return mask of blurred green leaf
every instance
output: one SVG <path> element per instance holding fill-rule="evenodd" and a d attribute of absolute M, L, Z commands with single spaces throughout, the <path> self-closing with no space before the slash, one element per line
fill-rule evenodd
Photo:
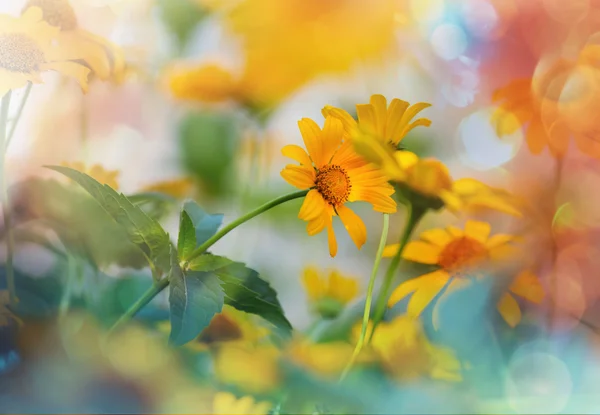
<path fill-rule="evenodd" d="M 69 251 L 89 259 L 96 266 L 115 264 L 126 267 L 139 268 L 144 267 L 147 263 L 141 250 L 128 239 L 127 234 L 92 197 L 76 188 L 64 185 L 55 180 L 46 180 L 35 178 L 17 183 L 10 188 L 12 207 L 17 225 L 31 222 L 41 224 L 55 231 L 61 241 Z M 16 230 L 16 236 L 19 240 L 23 239 L 40 244 L 58 252 L 44 236 L 37 238 L 35 229 L 28 229 L 20 225 Z"/>
<path fill-rule="evenodd" d="M 195 232 L 194 225 L 187 212 L 183 210 L 180 215 L 180 222 L 178 240 L 178 246 L 177 244 L 179 260 L 183 261 L 187 260 L 188 256 L 192 253 L 196 246 L 196 236 Z"/>
<path fill-rule="evenodd" d="M 239 137 L 239 129 L 236 121 L 232 114 L 206 113 L 192 113 L 183 119 L 180 125 L 179 131 L 182 160 L 185 167 L 190 174 L 198 178 L 203 185 L 207 193 L 214 196 L 225 195 L 231 193 L 232 187 L 231 176 L 235 169 L 235 150 Z"/>
<path fill-rule="evenodd" d="M 221 226 L 223 219 L 223 214 L 207 214 L 198 204 L 193 201 L 186 201 L 184 205 L 184 210 L 189 216 L 195 230 L 195 244 L 194 248 L 204 243 L 217 232 L 218 228 Z"/>
<path fill-rule="evenodd" d="M 226 258 L 209 254 L 204 254 L 191 263 L 190 267 L 195 270 L 214 273 L 221 280 L 225 294 L 225 303 L 241 311 L 258 315 L 282 330 L 284 334 L 290 334 L 292 326 L 285 316 L 275 291 L 266 280 L 261 279 L 258 272 L 247 267 L 243 263 L 234 262 Z"/>
<path fill-rule="evenodd" d="M 206 13 L 196 4 L 190 0 L 159 0 L 158 4 L 161 14 L 162 19 L 169 31 L 175 35 L 177 39 L 180 51 L 186 46 L 191 35 L 201 20 L 205 17 Z"/>
<path fill-rule="evenodd" d="M 124 228 L 130 241 L 139 246 L 153 263 L 158 275 L 169 269 L 170 238 L 159 223 L 149 217 L 138 207 L 132 204 L 126 196 L 118 193 L 109 186 L 101 184 L 89 176 L 71 168 L 55 166 L 49 168 L 65 175 L 81 185 L 106 211 L 112 218 Z"/>
<path fill-rule="evenodd" d="M 149 216 L 153 219 L 159 220 L 165 217 L 176 202 L 176 198 L 166 194 L 158 192 L 145 192 L 129 195 L 126 197 L 135 205 L 139 207 Z"/>
<path fill-rule="evenodd" d="M 220 280 L 212 273 L 193 271 L 184 274 L 177 261 L 177 256 L 173 254 L 171 259 L 170 292 L 169 298 L 171 317 L 171 327 L 170 342 L 175 345 L 180 346 L 196 338 L 209 324 L 215 314 L 221 312 L 224 301 L 224 295 Z"/>

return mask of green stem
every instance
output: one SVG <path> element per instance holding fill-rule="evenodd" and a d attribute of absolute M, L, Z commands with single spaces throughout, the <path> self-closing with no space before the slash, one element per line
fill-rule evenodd
<path fill-rule="evenodd" d="M 9 132 L 8 133 L 5 145 L 5 148 L 8 149 L 16 130 L 17 125 L 21 117 L 26 103 L 29 97 L 33 84 L 29 81 L 25 90 L 24 95 L 20 102 L 19 107 L 13 121 Z"/>
<path fill-rule="evenodd" d="M 110 329 L 111 333 L 115 331 L 124 324 L 132 318 L 145 306 L 157 295 L 169 285 L 169 281 L 168 278 L 164 278 L 156 282 L 119 318 Z"/>
<path fill-rule="evenodd" d="M 6 163 L 6 159 L 7 147 L 6 143 L 7 135 L 7 126 L 8 114 L 12 92 L 10 91 L 3 96 L 0 108 L 0 166 L 2 207 L 6 239 L 7 252 L 6 265 L 6 278 L 11 304 L 18 303 L 16 292 L 14 270 L 13 264 L 14 252 L 14 240 L 8 192 L 8 183 Z"/>
<path fill-rule="evenodd" d="M 203 244 L 191 253 L 186 262 L 181 266 L 185 271 L 190 261 L 204 253 L 207 250 L 215 243 L 236 227 L 276 206 L 288 201 L 303 197 L 307 194 L 309 190 L 302 190 L 282 196 L 271 201 L 240 217 L 223 228 Z M 120 317 L 110 330 L 111 333 L 134 316 L 157 295 L 169 285 L 168 277 L 155 282 L 153 286 Z"/>
<path fill-rule="evenodd" d="M 187 260 L 183 265 L 182 268 L 186 269 L 189 262 L 206 252 L 214 244 L 231 231 L 240 225 L 272 208 L 288 201 L 306 196 L 309 190 L 303 190 L 295 192 L 280 197 L 266 203 L 252 211 L 242 216 L 230 223 L 210 238 L 204 243 L 193 251 L 189 256 Z"/>
<path fill-rule="evenodd" d="M 70 307 L 73 288 L 78 271 L 77 260 L 69 251 L 67 254 L 67 270 L 65 283 L 64 287 L 64 291 L 59 305 L 59 319 L 64 318 L 67 314 Z"/>
<path fill-rule="evenodd" d="M 407 203 L 407 214 L 406 223 L 400 239 L 398 251 L 390 263 L 386 272 L 382 286 L 376 304 L 373 320 L 373 328 L 370 335 L 371 340 L 377 326 L 382 320 L 386 310 L 391 287 L 394 280 L 394 277 L 402 258 L 402 254 L 413 232 L 424 215 L 428 210 L 417 206 L 416 208 L 412 203 Z"/>
<path fill-rule="evenodd" d="M 376 278 L 380 264 L 387 239 L 389 227 L 389 214 L 383 214 L 383 226 L 379 244 L 371 274 L 367 290 L 366 300 L 364 309 L 363 318 L 360 336 L 358 340 L 353 353 L 340 378 L 340 382 L 345 378 L 353 366 L 361 351 L 364 343 L 370 318 L 371 305 Z"/>

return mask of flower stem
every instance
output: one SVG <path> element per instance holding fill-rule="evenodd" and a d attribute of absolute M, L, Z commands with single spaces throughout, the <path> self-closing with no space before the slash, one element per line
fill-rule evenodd
<path fill-rule="evenodd" d="M 407 216 L 404 229 L 400 239 L 398 251 L 388 266 L 384 279 L 376 304 L 373 319 L 373 328 L 370 335 L 369 341 L 371 340 L 377 326 L 382 320 L 386 310 L 387 304 L 395 274 L 402 258 L 402 254 L 413 232 L 428 209 L 416 206 L 411 203 L 407 203 Z"/>
<path fill-rule="evenodd" d="M 235 220 L 223 228 L 191 253 L 182 267 L 186 269 L 189 262 L 206 252 L 209 248 L 227 234 L 238 226 L 276 206 L 286 202 L 292 200 L 306 196 L 309 190 L 303 190 L 291 193 L 272 200 L 253 210 Z"/>
<path fill-rule="evenodd" d="M 240 217 L 223 228 L 212 237 L 191 253 L 186 262 L 181 266 L 185 271 L 190 261 L 204 253 L 215 243 L 236 227 L 242 224 L 276 206 L 288 201 L 303 197 L 307 194 L 309 190 L 302 190 L 282 196 L 271 201 Z M 164 278 L 155 282 L 153 286 L 120 317 L 110 330 L 111 333 L 134 316 L 157 295 L 169 285 L 169 278 Z"/>
<path fill-rule="evenodd" d="M 19 107 L 13 121 L 10 129 L 8 133 L 4 148 L 8 149 L 16 130 L 17 125 L 21 117 L 26 103 L 29 97 L 33 84 L 29 81 L 25 90 L 24 95 L 20 102 Z"/>
<path fill-rule="evenodd" d="M 361 351 L 364 343 L 370 318 L 371 305 L 376 278 L 387 239 L 389 227 L 389 214 L 383 214 L 383 226 L 379 244 L 372 270 L 367 290 L 366 300 L 364 309 L 363 318 L 360 336 L 358 340 L 353 353 L 340 378 L 340 382 L 345 378 L 353 366 Z"/>
<path fill-rule="evenodd" d="M 12 230 L 12 224 L 8 192 L 8 183 L 6 163 L 7 143 L 7 126 L 8 114 L 12 92 L 8 91 L 2 99 L 0 107 L 0 154 L 1 196 L 1 200 L 3 215 L 7 249 L 6 268 L 6 280 L 11 304 L 16 304 L 18 300 L 16 293 L 14 270 L 13 264 L 14 250 L 14 236 Z"/>

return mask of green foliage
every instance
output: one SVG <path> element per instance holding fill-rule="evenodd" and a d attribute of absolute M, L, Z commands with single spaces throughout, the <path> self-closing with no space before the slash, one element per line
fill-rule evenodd
<path fill-rule="evenodd" d="M 215 196 L 230 194 L 232 189 L 231 175 L 235 170 L 234 160 L 235 150 L 239 137 L 239 129 L 235 120 L 231 114 L 205 113 L 191 113 L 186 116 L 181 123 L 179 128 L 180 148 L 183 163 L 188 172 L 199 179 L 208 194 Z"/>
<path fill-rule="evenodd" d="M 158 5 L 160 9 L 162 19 L 169 30 L 176 37 L 180 51 L 186 46 L 191 35 L 200 21 L 204 18 L 205 12 L 197 5 L 190 0 L 159 0 Z"/>
<path fill-rule="evenodd" d="M 193 201 L 186 201 L 184 205 L 184 210 L 191 220 L 192 221 L 195 233 L 195 246 L 194 248 L 204 243 L 217 232 L 218 228 L 221 226 L 223 219 L 223 214 L 208 214 L 197 204 Z"/>
<path fill-rule="evenodd" d="M 156 220 L 159 220 L 165 217 L 170 211 L 176 201 L 175 197 L 159 192 L 143 192 L 127 196 L 131 203 L 141 208 L 147 215 Z"/>
<path fill-rule="evenodd" d="M 219 280 L 214 274 L 197 271 L 191 271 L 184 274 L 177 261 L 176 255 L 173 255 L 171 263 L 170 284 L 170 294 L 169 298 L 171 317 L 171 329 L 170 342 L 175 345 L 182 345 L 196 338 L 209 324 L 215 314 L 221 312 L 224 301 L 224 293 Z"/>
<path fill-rule="evenodd" d="M 16 225 L 20 225 L 15 231 L 17 240 L 25 240 L 45 246 L 54 251 L 57 251 L 50 241 L 32 227 L 22 225 L 43 225 L 53 230 L 67 249 L 74 254 L 86 258 L 98 267 L 113 264 L 125 267 L 138 268 L 144 267 L 147 263 L 140 249 L 130 241 L 124 229 L 92 198 L 75 187 L 62 184 L 55 180 L 46 180 L 35 178 L 17 183 L 10 188 Z"/>
<path fill-rule="evenodd" d="M 109 186 L 101 184 L 89 176 L 71 168 L 55 166 L 49 168 L 65 175 L 81 185 L 106 211 L 113 219 L 123 227 L 130 241 L 139 246 L 155 267 L 155 275 L 160 275 L 169 269 L 170 238 L 159 223 L 152 219 L 138 207 L 131 203 L 127 197 L 118 193 Z"/>
<path fill-rule="evenodd" d="M 178 239 L 178 255 L 180 260 L 183 261 L 187 260 L 189 256 L 193 251 L 196 247 L 196 238 L 194 226 L 189 216 L 185 210 L 182 210 L 180 217 L 180 223 Z"/>
<path fill-rule="evenodd" d="M 231 261 L 226 258 L 210 254 L 206 254 L 199 257 L 197 261 L 190 263 L 190 268 L 197 271 L 210 272 L 218 277 L 225 293 L 225 303 L 241 311 L 258 315 L 265 319 L 287 334 L 291 332 L 292 327 L 285 315 L 275 292 L 268 282 L 260 278 L 259 273 L 241 263 Z"/>

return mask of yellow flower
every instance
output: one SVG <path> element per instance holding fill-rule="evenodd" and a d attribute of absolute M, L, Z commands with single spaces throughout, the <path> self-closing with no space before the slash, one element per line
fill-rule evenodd
<path fill-rule="evenodd" d="M 321 275 L 313 266 L 305 269 L 302 280 L 310 301 L 322 317 L 327 318 L 333 318 L 338 315 L 344 306 L 358 295 L 359 287 L 358 279 L 345 277 L 335 270 L 330 271 L 327 275 Z"/>
<path fill-rule="evenodd" d="M 461 365 L 451 350 L 431 344 L 426 337 L 418 320 L 408 315 L 402 315 L 389 322 L 383 322 L 378 325 L 370 344 L 383 366 L 384 370 L 396 379 L 403 381 L 414 380 L 426 376 L 436 379 L 452 381 L 459 381 L 463 379 L 460 373 Z"/>
<path fill-rule="evenodd" d="M 360 249 L 367 239 L 367 230 L 362 220 L 350 209 L 346 206 L 346 202 L 363 201 L 371 203 L 376 211 L 387 213 L 396 212 L 396 205 L 391 196 L 394 191 L 378 168 L 362 159 L 354 150 L 350 141 L 344 140 L 344 133 L 341 121 L 333 117 L 327 117 L 322 130 L 313 120 L 306 118 L 299 121 L 299 127 L 308 152 L 296 145 L 285 146 L 282 150 L 282 154 L 300 163 L 300 165 L 287 165 L 281 172 L 282 177 L 292 185 L 302 189 L 311 189 L 307 195 L 297 217 L 308 222 L 306 231 L 310 235 L 316 235 L 327 227 L 330 256 L 335 256 L 337 252 L 337 245 L 332 222 L 333 216 L 339 216 L 355 244 Z"/>
<path fill-rule="evenodd" d="M 200 66 L 186 66 L 180 65 L 172 67 L 166 71 L 166 77 L 171 94 L 177 99 L 198 101 L 209 103 L 218 103 L 233 98 L 237 92 L 238 85 L 232 74 L 219 66 L 214 64 L 209 64 Z"/>
<path fill-rule="evenodd" d="M 213 414 L 228 415 L 234 414 L 239 415 L 267 415 L 272 406 L 272 404 L 268 402 L 255 402 L 254 398 L 250 396 L 245 396 L 239 399 L 234 395 L 228 392 L 219 392 L 215 394 L 213 402 Z"/>
<path fill-rule="evenodd" d="M 44 20 L 50 25 L 59 29 L 56 39 L 61 52 L 62 56 L 69 60 L 82 60 L 100 80 L 106 80 L 110 79 L 120 82 L 125 74 L 125 62 L 122 50 L 117 46 L 103 37 L 93 34 L 79 27 L 76 15 L 68 0 L 28 0 L 23 9 L 25 14 L 31 7 L 41 10 Z"/>
<path fill-rule="evenodd" d="M 233 343 L 225 343 L 220 346 L 216 352 L 214 359 L 214 370 L 219 381 L 235 386 L 250 393 L 266 393 L 277 388 L 280 382 L 281 374 L 279 370 L 278 363 L 280 352 L 274 345 L 253 345 L 247 342 L 243 343 L 235 342 Z"/>
<path fill-rule="evenodd" d="M 141 191 L 148 192 L 157 192 L 165 194 L 171 196 L 175 198 L 183 198 L 189 195 L 190 191 L 193 189 L 194 183 L 192 179 L 188 178 L 180 178 L 176 179 L 157 182 L 146 186 Z"/>
<path fill-rule="evenodd" d="M 498 234 L 490 237 L 491 228 L 488 223 L 468 220 L 463 230 L 451 226 L 444 229 L 432 229 L 421 233 L 421 240 L 409 242 L 403 252 L 403 258 L 411 261 L 439 266 L 438 270 L 402 283 L 393 292 L 388 303 L 390 307 L 412 293 L 408 306 L 408 313 L 412 316 L 419 316 L 422 312 L 443 289 L 447 287 L 440 299 L 469 284 L 469 275 L 485 261 L 503 259 L 516 237 L 505 234 Z M 545 295 L 538 278 L 528 271 L 524 271 L 517 276 L 510 287 L 497 304 L 497 309 L 508 324 L 513 327 L 519 323 L 521 318 L 520 308 L 512 293 L 534 303 L 540 303 Z M 383 256 L 393 256 L 398 252 L 399 244 L 387 246 Z M 439 300 L 433 311 L 433 323 L 436 329 L 439 325 Z"/>
<path fill-rule="evenodd" d="M 382 95 L 376 94 L 371 96 L 369 104 L 357 104 L 356 107 L 358 119 L 358 123 L 345 110 L 329 106 L 323 108 L 322 113 L 326 116 L 330 115 L 342 120 L 345 129 L 351 137 L 359 127 L 367 133 L 386 143 L 391 144 L 393 148 L 396 148 L 408 133 L 417 126 L 423 126 L 427 127 L 431 125 L 431 121 L 426 118 L 422 118 L 412 121 L 415 116 L 423 110 L 431 106 L 431 104 L 422 102 L 412 105 L 408 102 L 397 98 L 393 98 L 388 108 L 386 97 Z"/>
<path fill-rule="evenodd" d="M 118 177 L 120 173 L 118 170 L 108 170 L 104 169 L 101 165 L 97 164 L 90 167 L 86 167 L 84 163 L 80 162 L 64 162 L 60 165 L 67 167 L 77 170 L 88 175 L 96 180 L 102 184 L 105 184 L 116 190 L 119 188 L 118 181 Z"/>
<path fill-rule="evenodd" d="M 63 56 L 53 44 L 57 36 L 57 29 L 42 21 L 42 15 L 39 8 L 31 8 L 18 18 L 6 15 L 0 15 L 0 96 L 4 96 L 9 90 L 21 88 L 29 82 L 42 84 L 41 73 L 49 70 L 53 70 L 74 78 L 78 81 L 84 91 L 87 91 L 87 77 L 89 73 L 89 69 Z"/>

